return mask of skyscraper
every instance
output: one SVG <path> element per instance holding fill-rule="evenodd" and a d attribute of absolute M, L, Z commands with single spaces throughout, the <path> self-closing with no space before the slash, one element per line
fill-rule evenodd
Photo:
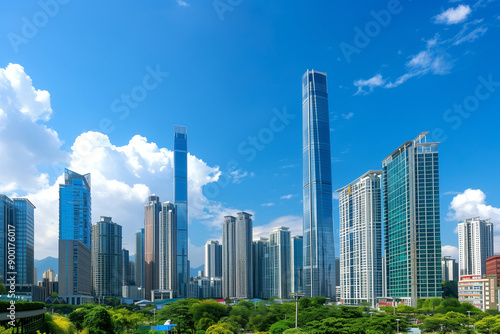
<path fill-rule="evenodd" d="M 59 269 L 58 273 L 59 277 L 59 296 L 66 296 L 67 303 L 74 304 L 79 304 L 88 301 L 91 294 L 91 236 L 92 232 L 91 213 L 91 181 L 90 174 L 81 175 L 65 168 L 64 175 L 64 184 L 59 184 Z"/>
<path fill-rule="evenodd" d="M 253 297 L 256 298 L 267 299 L 271 297 L 270 269 L 269 246 L 269 239 L 261 237 L 261 238 L 252 242 L 252 250 L 253 272 L 253 282 L 254 286 Z"/>
<path fill-rule="evenodd" d="M 364 302 L 370 303 L 374 308 L 377 303 L 377 297 L 382 297 L 382 265 L 381 260 L 382 256 L 381 195 L 381 171 L 369 171 L 346 186 L 338 190 L 339 194 L 340 256 L 340 289 L 341 293 L 340 300 L 346 305 L 358 305 Z"/>
<path fill-rule="evenodd" d="M 307 297 L 322 296 L 335 300 L 335 253 L 334 248 L 331 170 L 330 131 L 326 74 L 313 70 L 307 70 L 302 79 L 303 148 L 303 221 L 304 261 L 303 265 L 304 285 L 304 291 Z"/>
<path fill-rule="evenodd" d="M 122 249 L 122 284 L 123 286 L 127 286 L 131 285 L 132 281 L 133 281 L 130 269 L 129 251 L 126 249 Z"/>
<path fill-rule="evenodd" d="M 442 281 L 459 281 L 458 268 L 458 264 L 455 259 L 454 259 L 449 256 L 444 256 L 441 263 L 442 265 L 442 274 L 443 276 Z"/>
<path fill-rule="evenodd" d="M 144 256 L 145 265 L 144 266 L 144 280 L 143 285 L 145 292 L 145 298 L 149 300 L 151 299 L 151 290 L 159 289 L 159 216 L 161 209 L 161 203 L 158 196 L 154 195 L 149 196 L 148 201 L 144 209 L 144 229 L 145 233 Z"/>
<path fill-rule="evenodd" d="M 484 275 L 486 272 L 486 259 L 494 255 L 493 225 L 489 219 L 482 219 L 479 217 L 474 217 L 461 220 L 458 226 L 459 250 L 459 270 L 460 276 L 467 275 Z"/>
<path fill-rule="evenodd" d="M 289 228 L 282 226 L 271 229 L 269 240 L 270 268 L 270 279 L 272 292 L 271 295 L 279 298 L 280 299 L 288 299 L 291 291 L 291 246 L 290 248 L 291 234 Z"/>
<path fill-rule="evenodd" d="M 139 291 L 143 291 L 144 285 L 144 263 L 145 265 L 144 256 L 144 228 L 140 228 L 135 234 L 135 259 L 134 257 L 135 265 L 135 285 L 142 289 Z"/>
<path fill-rule="evenodd" d="M 222 244 L 223 248 L 222 259 L 223 294 L 224 298 L 236 297 L 236 239 L 235 235 L 236 225 L 236 218 L 232 216 L 225 216 L 222 230 L 223 236 Z"/>
<path fill-rule="evenodd" d="M 239 212 L 236 220 L 235 229 L 236 263 L 236 298 L 252 298 L 253 288 L 253 274 L 252 251 L 253 226 L 252 223 L 251 214 L 244 212 Z"/>
<path fill-rule="evenodd" d="M 8 197 L 4 195 L 0 195 L 0 282 L 5 284 L 6 280 L 7 272 L 11 272 L 13 270 L 8 270 L 8 246 L 8 238 L 9 226 L 11 226 L 11 231 L 14 226 L 14 204 L 13 200 Z"/>
<path fill-rule="evenodd" d="M 291 236 L 291 272 L 292 270 L 291 279 L 291 293 L 303 293 L 303 236 Z"/>
<path fill-rule="evenodd" d="M 16 269 L 17 275 L 16 280 L 16 284 L 37 284 L 34 281 L 34 211 L 35 207 L 27 198 L 13 198 L 15 210 L 14 218 L 16 234 Z"/>
<path fill-rule="evenodd" d="M 426 143 L 427 132 L 422 132 L 418 137 L 401 145 L 382 162 L 383 167 L 382 176 L 384 212 L 384 229 L 385 251 L 387 270 L 387 296 L 403 299 L 415 308 L 419 299 L 441 297 L 442 293 L 441 282 L 442 277 L 441 262 L 439 183 L 438 143 Z"/>
<path fill-rule="evenodd" d="M 220 245 L 218 241 L 214 240 L 206 241 L 205 248 L 205 254 L 204 277 L 222 277 L 222 245 Z"/>
<path fill-rule="evenodd" d="M 112 221 L 111 217 L 100 216 L 100 221 L 93 225 L 92 262 L 93 284 L 93 290 L 94 294 L 97 298 L 114 297 L 122 297 L 123 272 L 122 243 L 122 227 Z"/>
<path fill-rule="evenodd" d="M 177 289 L 178 297 L 182 298 L 187 295 L 187 284 L 189 283 L 190 271 L 188 259 L 188 176 L 187 153 L 187 130 L 185 126 L 174 126 L 174 200 L 176 208 L 177 220 Z"/>
<path fill-rule="evenodd" d="M 162 204 L 162 209 L 160 213 L 160 243 L 159 241 L 160 249 L 160 284 L 159 288 L 162 290 L 174 290 L 173 296 L 175 297 L 178 295 L 176 278 L 177 280 L 177 265 L 176 267 L 177 259 L 177 229 L 175 205 L 169 202 L 167 202 Z"/>

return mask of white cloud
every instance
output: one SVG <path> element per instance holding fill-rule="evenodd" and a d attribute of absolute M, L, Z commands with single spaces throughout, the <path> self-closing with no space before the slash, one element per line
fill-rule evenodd
<path fill-rule="evenodd" d="M 232 175 L 232 181 L 230 182 L 237 184 L 241 183 L 242 179 L 243 179 L 249 175 L 249 173 L 248 172 L 244 170 L 239 169 L 231 172 L 230 173 L 231 177 Z M 253 173 L 251 173 L 250 176 L 253 176 Z"/>
<path fill-rule="evenodd" d="M 360 94 L 365 95 L 371 93 L 375 87 L 379 87 L 384 85 L 386 81 L 382 76 L 381 74 L 376 74 L 376 75 L 368 79 L 361 79 L 354 81 L 354 85 L 358 88 L 357 92 L 353 95 L 357 95 Z M 365 88 L 369 88 L 366 91 Z"/>
<path fill-rule="evenodd" d="M 281 199 L 290 199 L 295 195 L 291 194 L 287 194 L 289 195 L 284 195 L 279 198 Z"/>
<path fill-rule="evenodd" d="M 500 208 L 495 207 L 486 203 L 486 195 L 479 189 L 467 189 L 462 193 L 455 196 L 451 202 L 449 207 L 448 218 L 450 220 L 458 221 L 462 219 L 479 216 L 482 218 L 491 218 L 491 220 L 495 225 L 496 229 L 500 229 Z"/>
<path fill-rule="evenodd" d="M 346 114 L 341 114 L 342 117 L 347 120 L 351 119 L 354 115 L 354 113 L 352 112 L 350 112 Z"/>
<path fill-rule="evenodd" d="M 484 35 L 487 31 L 488 30 L 486 27 L 482 26 L 476 28 L 464 36 L 459 36 L 453 44 L 454 45 L 459 45 L 465 42 L 473 42 L 477 39 Z"/>
<path fill-rule="evenodd" d="M 301 216 L 287 215 L 288 216 L 283 216 L 276 219 L 267 224 L 256 226 L 254 224 L 253 231 L 253 240 L 258 239 L 261 237 L 268 237 L 271 230 L 276 227 L 282 226 L 289 227 L 292 235 L 302 235 L 303 231 L 303 222 Z"/>
<path fill-rule="evenodd" d="M 181 0 L 176 0 L 177 4 L 182 7 L 188 7 L 191 5 L 185 1 Z"/>
<path fill-rule="evenodd" d="M 33 191 L 41 187 L 48 186 L 49 179 L 48 174 L 40 171 L 37 166 L 42 164 L 46 168 L 56 168 L 58 163 L 63 163 L 69 159 L 67 153 L 60 150 L 62 142 L 54 130 L 41 123 L 49 120 L 52 112 L 49 92 L 33 88 L 31 79 L 24 71 L 22 66 L 15 64 L 10 64 L 5 68 L 0 68 L 0 168 L 2 172 L 0 176 L 0 192 L 4 193 L 19 192 L 23 193 Z"/>
<path fill-rule="evenodd" d="M 440 24 L 445 24 L 450 25 L 459 23 L 465 21 L 469 15 L 472 11 L 469 5 L 460 5 L 454 8 L 450 8 L 445 11 L 434 17 L 434 22 Z"/>
<path fill-rule="evenodd" d="M 456 246 L 448 245 L 444 245 L 446 246 L 442 246 L 442 256 L 449 256 L 452 258 L 457 260 L 458 263 L 459 254 L 459 251 L 457 247 Z"/>
<path fill-rule="evenodd" d="M 340 196 L 341 195 L 337 192 L 333 192 L 332 194 L 332 198 L 336 200 L 339 200 Z"/>
<path fill-rule="evenodd" d="M 269 203 L 262 203 L 261 206 L 266 207 L 270 207 L 275 205 L 275 203 L 271 202 L 267 202 Z"/>

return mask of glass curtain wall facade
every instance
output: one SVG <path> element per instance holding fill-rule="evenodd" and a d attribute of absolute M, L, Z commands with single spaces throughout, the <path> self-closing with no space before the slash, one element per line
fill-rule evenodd
<path fill-rule="evenodd" d="M 236 297 L 236 238 L 235 233 L 236 225 L 236 218 L 232 216 L 225 216 L 222 231 L 223 235 L 222 243 L 223 247 L 222 258 L 223 298 L 227 298 Z"/>
<path fill-rule="evenodd" d="M 291 268 L 292 272 L 291 277 L 291 292 L 296 293 L 302 293 L 303 291 L 303 240 L 303 236 L 292 236 L 291 241 Z"/>
<path fill-rule="evenodd" d="M 326 74 L 313 70 L 307 70 L 302 79 L 303 146 L 303 228 L 304 258 L 303 262 L 304 292 L 307 297 L 323 296 L 335 300 L 335 258 L 333 229 L 332 187 L 331 172 L 330 130 L 328 104 L 327 81 Z"/>
<path fill-rule="evenodd" d="M 439 181 L 438 143 L 426 143 L 427 132 L 422 132 L 414 141 L 408 141 L 397 149 L 383 161 L 383 172 L 382 176 L 384 209 L 384 227 L 385 253 L 387 269 L 387 296 L 404 299 L 416 307 L 418 299 L 441 297 L 442 293 L 441 282 L 442 277 L 441 264 Z"/>
<path fill-rule="evenodd" d="M 205 248 L 205 254 L 204 277 L 222 277 L 222 245 L 220 245 L 218 241 L 214 240 L 206 241 Z"/>
<path fill-rule="evenodd" d="M 350 305 L 358 305 L 362 303 L 370 303 L 374 308 L 377 303 L 377 297 L 382 297 L 382 265 L 381 260 L 382 256 L 381 187 L 381 171 L 369 171 L 348 185 L 338 190 L 339 194 L 340 256 L 340 299 L 343 304 Z"/>
<path fill-rule="evenodd" d="M 144 228 L 141 228 L 136 232 L 135 237 L 135 256 L 134 260 L 135 264 L 135 285 L 142 288 L 140 291 L 143 291 L 144 283 Z"/>
<path fill-rule="evenodd" d="M 64 184 L 59 184 L 59 295 L 63 296 L 78 295 L 91 295 L 91 260 L 90 262 L 92 228 L 91 217 L 91 178 L 90 174 L 81 175 L 65 168 L 64 175 Z"/>
<path fill-rule="evenodd" d="M 270 267 L 269 244 L 269 238 L 261 238 L 252 242 L 253 275 L 254 289 L 253 296 L 254 298 L 267 299 L 272 296 L 271 290 L 270 277 Z"/>
<path fill-rule="evenodd" d="M 176 206 L 177 222 L 177 293 L 179 298 L 184 298 L 187 294 L 187 284 L 189 283 L 190 271 L 188 259 L 188 175 L 187 152 L 187 128 L 184 126 L 174 126 L 174 201 Z"/>
<path fill-rule="evenodd" d="M 24 198 L 15 198 L 14 200 L 15 214 L 16 246 L 16 270 L 17 274 L 16 279 L 16 284 L 35 284 L 34 279 L 34 212 L 35 206 L 28 200 Z"/>

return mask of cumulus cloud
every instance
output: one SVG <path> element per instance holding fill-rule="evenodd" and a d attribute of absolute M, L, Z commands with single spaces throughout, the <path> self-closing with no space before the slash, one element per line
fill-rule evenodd
<path fill-rule="evenodd" d="M 458 262 L 459 255 L 459 251 L 457 247 L 456 246 L 448 245 L 444 245 L 446 246 L 442 246 L 442 256 L 449 256 L 452 258 L 457 260 Z"/>
<path fill-rule="evenodd" d="M 287 215 L 288 216 L 283 216 L 273 220 L 269 223 L 253 227 L 253 240 L 258 239 L 261 237 L 268 237 L 271 230 L 276 227 L 282 226 L 289 227 L 292 235 L 302 235 L 303 227 L 303 222 L 301 216 Z"/>
<path fill-rule="evenodd" d="M 25 72 L 22 66 L 15 64 L 10 64 L 5 68 L 0 69 L 0 157 L 0 168 L 2 172 L 0 178 L 0 193 L 25 193 L 48 185 L 49 179 L 48 174 L 40 171 L 36 166 L 41 165 L 49 168 L 66 161 L 68 157 L 67 153 L 60 150 L 62 143 L 56 132 L 42 123 L 49 120 L 52 112 L 50 101 L 50 94 L 46 91 L 33 88 L 31 79 Z"/>
<path fill-rule="evenodd" d="M 462 219 L 478 216 L 482 218 L 491 218 L 491 220 L 495 225 L 496 230 L 500 230 L 500 208 L 495 207 L 486 203 L 486 194 L 479 189 L 468 189 L 461 193 L 455 196 L 451 202 L 449 207 L 448 218 L 450 220 L 458 221 Z"/>
<path fill-rule="evenodd" d="M 459 23 L 465 21 L 469 15 L 472 11 L 469 5 L 460 5 L 454 8 L 450 8 L 446 10 L 434 17 L 434 22 L 438 24 L 443 24 L 450 25 Z"/>

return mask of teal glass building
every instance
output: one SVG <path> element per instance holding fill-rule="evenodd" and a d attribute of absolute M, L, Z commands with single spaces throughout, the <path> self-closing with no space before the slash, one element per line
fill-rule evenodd
<path fill-rule="evenodd" d="M 382 180 L 382 187 L 384 207 L 384 234 L 388 297 L 398 298 L 415 307 L 418 299 L 442 297 L 441 279 L 442 281 L 440 225 L 439 181 L 438 143 L 426 143 L 427 132 L 422 132 L 418 137 L 411 141 L 405 142 L 383 161 Z"/>
<path fill-rule="evenodd" d="M 177 228 L 177 294 L 179 298 L 184 298 L 187 294 L 187 284 L 189 283 L 190 273 L 188 258 L 188 176 L 187 153 L 187 128 L 184 126 L 174 126 L 174 200 L 176 208 Z"/>
<path fill-rule="evenodd" d="M 304 248 L 303 273 L 303 289 L 307 297 L 323 296 L 335 300 L 336 289 L 335 278 L 335 252 L 334 248 L 331 167 L 330 136 L 327 84 L 327 77 L 325 73 L 312 70 L 307 70 L 302 79 L 303 148 L 303 244 Z"/>

